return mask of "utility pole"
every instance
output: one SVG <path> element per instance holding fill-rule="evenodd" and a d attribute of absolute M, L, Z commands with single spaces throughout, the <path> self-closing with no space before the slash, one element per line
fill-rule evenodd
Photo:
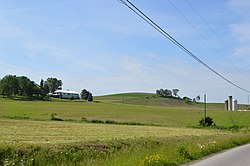
<path fill-rule="evenodd" d="M 249 95 L 247 95 L 248 99 L 248 110 L 249 108 Z"/>
<path fill-rule="evenodd" d="M 123 92 L 122 99 L 122 104 L 124 107 L 124 101 L 125 103 L 124 98 L 124 94 Z"/>
<path fill-rule="evenodd" d="M 204 96 L 204 126 L 206 126 L 206 93 Z"/>

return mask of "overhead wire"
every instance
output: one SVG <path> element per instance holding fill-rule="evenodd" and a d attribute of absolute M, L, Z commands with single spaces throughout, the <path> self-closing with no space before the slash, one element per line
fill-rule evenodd
<path fill-rule="evenodd" d="M 240 86 L 233 82 L 228 79 L 211 67 L 204 62 L 200 59 L 194 54 L 190 51 L 173 37 L 163 29 L 151 19 L 138 8 L 132 3 L 128 0 L 118 0 L 118 2 L 120 2 L 126 6 L 142 19 L 145 21 L 156 30 L 161 34 L 168 39 L 174 44 L 182 50 L 192 58 L 204 66 L 218 76 L 230 84 L 239 89 L 245 92 L 250 93 L 250 91 Z"/>
<path fill-rule="evenodd" d="M 194 12 L 200 19 L 203 23 L 204 25 L 208 27 L 208 28 L 214 35 L 218 40 L 219 41 L 223 44 L 226 49 L 229 50 L 231 49 L 228 45 L 220 36 L 209 24 L 202 16 L 196 9 L 189 0 L 185 0 L 186 2 Z M 230 63 L 230 65 L 231 65 L 235 66 L 236 70 L 238 68 L 232 63 L 226 59 L 226 61 Z M 239 63 L 240 62 L 242 64 L 243 64 L 241 59 L 237 57 Z"/>
<path fill-rule="evenodd" d="M 168 0 L 168 1 L 175 9 L 184 19 L 199 35 L 207 42 L 209 46 L 215 50 L 222 58 L 223 56 L 223 60 L 224 60 L 229 64 L 231 65 L 229 66 L 233 66 L 235 67 L 235 71 L 236 70 L 240 73 L 242 72 L 232 63 L 227 59 L 221 50 L 214 46 L 210 40 L 208 40 L 208 38 L 204 35 L 202 33 L 187 17 L 179 10 L 173 2 L 170 1 L 172 0 Z M 213 32 L 217 34 L 216 36 L 218 36 L 218 35 L 213 29 Z M 206 26 L 207 24 L 210 28 L 211 29 L 212 29 L 207 23 Z M 229 47 L 228 48 L 229 50 Z"/>

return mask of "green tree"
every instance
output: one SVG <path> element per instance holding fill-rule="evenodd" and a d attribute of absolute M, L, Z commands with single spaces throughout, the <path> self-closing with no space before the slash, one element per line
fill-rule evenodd
<path fill-rule="evenodd" d="M 160 97 L 164 97 L 165 96 L 165 92 L 164 89 L 160 89 L 156 91 L 156 94 L 160 96 Z"/>
<path fill-rule="evenodd" d="M 37 96 L 41 95 L 41 90 L 39 85 L 34 83 L 35 86 L 32 88 L 32 94 L 36 95 Z"/>
<path fill-rule="evenodd" d="M 174 97 L 178 97 L 178 95 L 179 89 L 174 89 L 173 88 L 172 93 Z"/>
<path fill-rule="evenodd" d="M 1 81 L 1 95 L 2 93 L 3 97 L 5 96 L 12 97 L 10 96 L 14 95 L 18 94 L 19 85 L 17 77 L 14 75 L 15 76 L 9 75 L 5 76 Z"/>
<path fill-rule="evenodd" d="M 44 84 L 44 86 L 43 90 L 45 95 L 49 93 L 50 92 L 49 87 L 47 84 Z"/>
<path fill-rule="evenodd" d="M 80 94 L 82 99 L 87 100 L 90 93 L 90 92 L 85 89 L 84 88 L 81 92 L 81 94 Z"/>
<path fill-rule="evenodd" d="M 200 95 L 197 95 L 195 99 L 196 99 L 197 102 L 199 102 L 201 98 L 200 99 Z"/>
<path fill-rule="evenodd" d="M 40 89 L 36 84 L 34 81 L 32 81 L 28 78 L 24 76 L 19 76 L 21 77 L 17 77 L 19 87 L 18 85 L 19 90 L 18 88 L 18 94 L 22 96 L 30 96 L 30 97 L 35 94 L 38 95 L 40 94 Z"/>
<path fill-rule="evenodd" d="M 158 89 L 160 90 L 156 90 L 156 94 L 161 97 L 174 97 L 172 95 L 172 91 L 168 89 L 163 90 L 165 89 Z"/>
<path fill-rule="evenodd" d="M 29 96 L 31 95 L 33 90 L 32 90 L 34 87 L 33 83 L 30 82 L 32 81 L 28 78 L 24 76 L 19 76 L 21 77 L 17 77 L 18 83 L 19 85 L 18 94 L 22 96 Z"/>
<path fill-rule="evenodd" d="M 40 92 L 40 88 L 39 90 L 38 88 L 34 81 L 29 81 L 27 87 L 28 87 L 27 90 L 26 94 L 27 93 L 26 95 L 28 96 L 32 96 L 34 94 L 38 94 L 38 96 Z"/>
<path fill-rule="evenodd" d="M 52 78 L 47 78 L 47 79 L 44 84 L 46 84 L 48 87 L 50 93 L 52 93 L 57 90 L 60 89 L 62 89 L 62 81 L 57 79 L 58 78 L 54 78 L 50 77 Z"/>
<path fill-rule="evenodd" d="M 41 95 L 44 96 L 45 92 L 44 94 L 44 81 L 45 80 L 41 79 L 40 84 L 39 86 L 41 91 Z"/>
<path fill-rule="evenodd" d="M 88 102 L 92 102 L 93 101 L 93 97 L 91 93 L 89 93 L 87 100 Z"/>
<path fill-rule="evenodd" d="M 40 89 L 40 93 L 43 98 L 47 95 L 46 94 L 50 93 L 49 92 L 49 88 L 47 84 L 46 85 L 43 79 L 41 79 L 39 87 Z"/>
<path fill-rule="evenodd" d="M 164 91 L 164 96 L 167 97 L 172 97 L 172 92 L 173 91 L 166 89 Z"/>

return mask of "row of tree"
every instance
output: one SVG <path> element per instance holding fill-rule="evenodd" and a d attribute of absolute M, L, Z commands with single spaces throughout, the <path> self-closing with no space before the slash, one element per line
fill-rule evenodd
<path fill-rule="evenodd" d="M 156 90 L 156 94 L 161 97 L 172 98 L 179 98 L 178 91 L 179 93 L 179 89 L 175 89 L 171 90 L 167 89 L 163 90 L 165 89 L 158 89 L 160 90 Z"/>
<path fill-rule="evenodd" d="M 160 97 L 171 98 L 180 98 L 179 94 L 178 96 L 179 89 L 172 89 L 174 90 L 166 89 L 158 89 L 160 90 L 156 90 L 156 94 Z M 183 97 L 182 99 L 187 103 L 189 103 L 193 101 L 194 102 L 199 102 L 200 100 L 200 95 L 197 95 L 196 97 L 192 99 L 188 97 Z"/>
<path fill-rule="evenodd" d="M 0 95 L 11 98 L 13 95 L 17 95 L 27 97 L 32 97 L 36 96 L 42 98 L 40 99 L 44 99 L 49 93 L 53 93 L 57 90 L 61 90 L 62 88 L 62 80 L 57 79 L 52 77 L 48 78 L 44 81 L 45 80 L 41 79 L 40 84 L 36 84 L 36 83 L 25 76 L 7 75 L 1 79 L 0 80 Z M 81 92 L 81 98 L 88 101 L 93 101 L 93 97 L 91 93 L 85 89 L 84 88 Z"/>
<path fill-rule="evenodd" d="M 17 95 L 30 97 L 36 95 L 34 96 L 39 96 L 44 97 L 49 93 L 53 93 L 54 91 L 62 88 L 62 81 L 57 79 L 58 78 L 47 78 L 46 82 L 42 79 L 39 86 L 38 84 L 37 84 L 33 81 L 28 78 L 29 77 L 23 76 L 7 75 L 1 79 L 0 80 L 0 92 L 3 97 L 12 97 L 13 95 Z"/>

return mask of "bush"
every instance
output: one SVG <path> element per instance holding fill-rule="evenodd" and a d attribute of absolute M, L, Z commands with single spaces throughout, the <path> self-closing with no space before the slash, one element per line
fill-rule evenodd
<path fill-rule="evenodd" d="M 203 126 L 216 126 L 213 120 L 214 119 L 210 117 L 206 117 L 205 120 L 205 125 L 204 122 L 204 118 L 202 118 L 199 122 L 200 125 Z"/>
<path fill-rule="evenodd" d="M 105 122 L 101 120 L 94 119 L 90 121 L 92 122 L 90 123 L 105 123 Z"/>
<path fill-rule="evenodd" d="M 105 123 L 108 124 L 118 124 L 118 122 L 116 122 L 113 120 L 106 120 Z"/>

